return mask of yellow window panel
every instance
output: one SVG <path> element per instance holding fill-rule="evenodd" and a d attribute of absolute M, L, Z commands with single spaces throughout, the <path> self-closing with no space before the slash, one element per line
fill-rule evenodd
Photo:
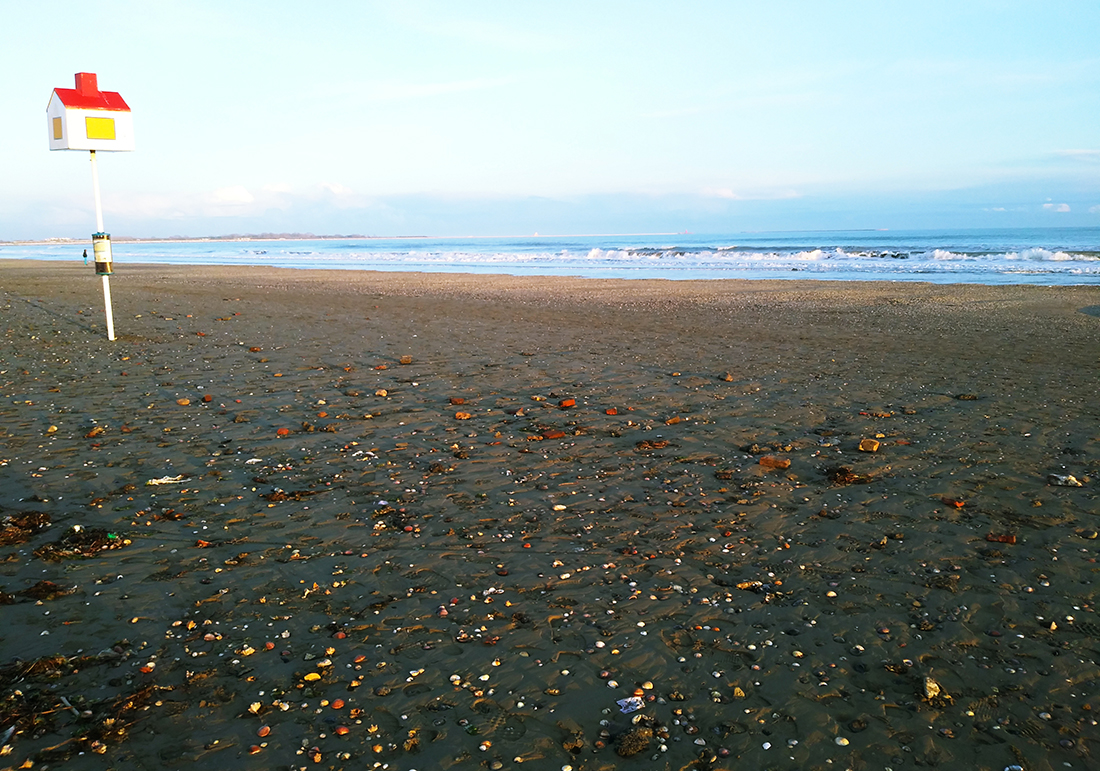
<path fill-rule="evenodd" d="M 109 140 L 116 140 L 114 119 L 110 118 L 94 117 L 86 117 L 86 135 L 88 139 Z"/>
<path fill-rule="evenodd" d="M 52 119 L 53 137 L 56 140 L 60 140 L 63 136 L 63 127 L 62 120 L 59 116 Z"/>

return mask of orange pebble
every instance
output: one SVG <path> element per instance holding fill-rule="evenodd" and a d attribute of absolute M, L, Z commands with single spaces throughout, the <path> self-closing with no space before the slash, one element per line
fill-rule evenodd
<path fill-rule="evenodd" d="M 290 429 L 283 427 L 285 428 L 279 428 L 276 433 L 280 436 L 285 436 L 291 434 Z"/>
<path fill-rule="evenodd" d="M 346 703 L 341 699 L 335 699 L 331 705 L 333 709 L 341 709 Z"/>
<path fill-rule="evenodd" d="M 616 408 L 612 407 L 605 410 L 605 414 L 613 416 L 618 414 L 618 412 Z"/>
<path fill-rule="evenodd" d="M 275 646 L 275 644 L 274 643 L 269 641 L 264 644 L 264 649 L 267 650 L 273 650 Z"/>
<path fill-rule="evenodd" d="M 354 663 L 360 663 L 366 659 L 365 655 L 360 654 L 354 659 Z"/>
<path fill-rule="evenodd" d="M 271 728 L 265 724 L 257 731 L 257 735 L 262 738 L 268 736 L 271 732 Z"/>
<path fill-rule="evenodd" d="M 254 755 L 260 753 L 263 749 L 257 745 L 252 745 L 249 749 L 249 753 Z"/>
<path fill-rule="evenodd" d="M 348 734 L 351 730 L 345 726 L 338 726 L 335 730 L 335 734 L 342 736 Z"/>

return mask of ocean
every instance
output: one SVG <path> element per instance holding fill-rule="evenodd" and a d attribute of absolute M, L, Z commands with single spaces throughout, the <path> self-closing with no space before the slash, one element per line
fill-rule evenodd
<path fill-rule="evenodd" d="M 672 234 L 487 237 L 429 237 L 322 239 L 268 239 L 136 242 L 116 241 L 113 245 L 116 272 L 125 270 L 126 263 L 253 265 L 287 268 L 434 272 L 679 280 L 756 279 L 872 280 L 950 283 L 1062 285 L 1100 284 L 1100 228 L 1025 228 L 939 231 L 898 231 L 880 230 L 735 233 L 723 235 Z M 87 242 L 57 242 L 41 244 L 0 244 L 0 259 L 79 260 Z"/>

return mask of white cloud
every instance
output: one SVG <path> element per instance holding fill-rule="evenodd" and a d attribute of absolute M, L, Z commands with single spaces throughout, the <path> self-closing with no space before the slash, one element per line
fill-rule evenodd
<path fill-rule="evenodd" d="M 762 190 L 740 193 L 728 188 L 704 188 L 700 194 L 703 198 L 716 198 L 728 200 L 781 200 L 801 198 L 802 194 L 794 190 L 787 189 L 783 190 Z"/>
<path fill-rule="evenodd" d="M 253 203 L 256 199 L 242 184 L 216 189 L 209 197 L 210 202 L 216 205 L 244 205 Z"/>
<path fill-rule="evenodd" d="M 1090 163 L 1100 163 L 1100 150 L 1086 149 L 1070 149 L 1057 151 L 1054 154 L 1059 157 L 1071 160 Z"/>
<path fill-rule="evenodd" d="M 317 185 L 318 188 L 336 197 L 345 197 L 354 195 L 354 191 L 351 189 L 339 183 L 323 182 Z"/>
<path fill-rule="evenodd" d="M 1047 203 L 1042 205 L 1042 208 L 1047 211 L 1052 211 L 1061 213 L 1070 212 L 1071 210 L 1070 205 L 1063 203 L 1058 204 L 1052 203 Z"/>

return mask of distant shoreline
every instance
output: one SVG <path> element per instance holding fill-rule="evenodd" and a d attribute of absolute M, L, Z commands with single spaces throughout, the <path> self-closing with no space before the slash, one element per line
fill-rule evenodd
<path fill-rule="evenodd" d="M 233 234 L 221 236 L 146 238 L 119 236 L 112 237 L 112 241 L 119 243 L 187 243 L 221 242 L 284 241 L 339 240 L 468 240 L 495 238 L 509 239 L 522 238 L 546 238 L 643 237 L 693 235 L 686 232 L 623 233 L 546 234 L 492 235 L 391 235 L 380 236 L 356 234 L 342 235 L 322 235 L 294 233 L 286 234 L 255 234 L 251 235 Z M 66 245 L 90 243 L 90 239 L 68 238 L 49 238 L 47 239 L 0 241 L 0 245 Z"/>

